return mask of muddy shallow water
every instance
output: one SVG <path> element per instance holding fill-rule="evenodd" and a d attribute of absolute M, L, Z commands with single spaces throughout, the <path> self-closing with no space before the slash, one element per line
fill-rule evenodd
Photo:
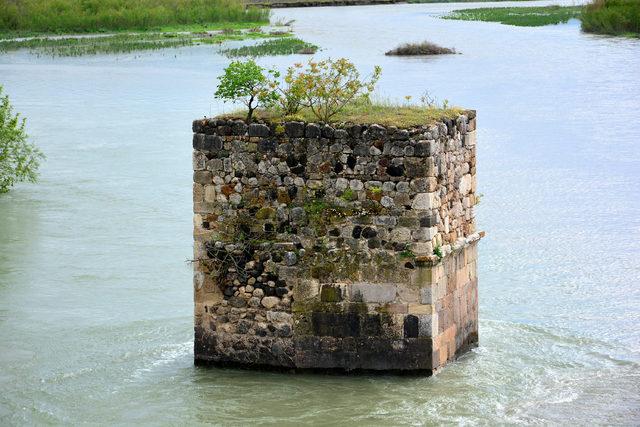
<path fill-rule="evenodd" d="M 419 4 L 276 10 L 274 16 L 295 19 L 294 28 L 302 38 L 325 48 L 318 56 L 348 56 L 364 71 L 381 64 L 380 96 L 397 99 L 429 90 L 432 95 L 478 111 L 478 182 L 483 198 L 477 210 L 477 225 L 488 234 L 479 247 L 480 347 L 432 378 L 296 375 L 195 368 L 192 363 L 191 238 L 191 119 L 231 109 L 212 100 L 217 76 L 228 61 L 210 45 L 124 55 L 50 59 L 19 52 L 0 56 L 0 79 L 16 108 L 28 118 L 28 131 L 48 155 L 39 185 L 21 185 L 0 200 L 0 420 L 2 424 L 62 423 L 225 424 L 361 424 L 365 425 L 455 423 L 596 423 L 637 424 L 640 414 L 640 189 L 639 100 L 640 41 L 581 34 L 577 22 L 533 29 L 488 23 L 441 20 L 435 16 L 461 5 Z M 428 58 L 385 57 L 382 53 L 403 42 L 427 40 L 455 48 L 462 54 Z M 261 64 L 282 67 L 307 57 L 261 57 Z"/>

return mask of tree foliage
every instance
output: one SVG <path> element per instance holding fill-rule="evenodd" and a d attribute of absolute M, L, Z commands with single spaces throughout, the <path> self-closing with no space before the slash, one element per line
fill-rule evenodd
<path fill-rule="evenodd" d="M 289 67 L 284 77 L 283 83 L 278 85 L 277 89 L 278 97 L 278 105 L 284 115 L 292 115 L 296 113 L 300 110 L 302 101 L 305 96 L 305 89 L 304 82 L 296 76 L 296 71 L 303 65 L 299 64 L 295 64 L 293 67 Z M 279 77 L 278 73 L 275 77 Z"/>
<path fill-rule="evenodd" d="M 291 67 L 286 77 L 291 80 L 290 85 L 294 90 L 294 96 L 300 98 L 300 105 L 309 108 L 318 119 L 324 122 L 329 122 L 333 116 L 358 97 L 367 96 L 374 90 L 375 85 L 380 78 L 381 70 L 380 66 L 375 66 L 373 73 L 368 80 L 361 79 L 358 71 L 353 63 L 344 58 L 334 60 L 329 59 L 317 62 L 310 60 L 305 68 L 300 64 L 295 64 L 292 71 Z"/>
<path fill-rule="evenodd" d="M 333 117 L 354 101 L 368 98 L 380 77 L 381 68 L 377 65 L 369 79 L 362 79 L 355 65 L 343 57 L 336 60 L 309 61 L 306 67 L 299 62 L 288 68 L 281 82 L 281 74 L 274 70 L 266 70 L 256 64 L 253 60 L 232 62 L 221 77 L 215 96 L 221 99 L 233 101 L 241 101 L 248 108 L 247 121 L 251 120 L 254 110 L 259 107 L 266 108 L 272 107 L 284 116 L 294 115 L 303 109 L 310 112 L 321 122 L 330 122 Z"/>
<path fill-rule="evenodd" d="M 274 71 L 268 71 L 258 65 L 252 60 L 246 61 L 235 61 L 225 68 L 223 75 L 219 77 L 220 82 L 215 93 L 215 97 L 225 100 L 237 102 L 241 102 L 248 108 L 247 118 L 247 122 L 251 121 L 255 109 L 260 106 L 265 107 L 271 105 L 277 100 L 278 96 L 275 91 L 276 87 L 276 83 L 268 78 L 268 74 L 274 74 Z"/>
<path fill-rule="evenodd" d="M 38 176 L 37 171 L 44 156 L 38 148 L 27 141 L 27 135 L 25 129 L 25 119 L 20 117 L 19 113 L 14 114 L 8 96 L 2 96 L 2 86 L 0 86 L 0 193 L 6 193 L 16 182 L 36 182 Z"/>

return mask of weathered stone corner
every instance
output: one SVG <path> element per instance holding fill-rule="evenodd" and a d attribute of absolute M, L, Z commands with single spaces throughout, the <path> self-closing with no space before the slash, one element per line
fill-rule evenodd
<path fill-rule="evenodd" d="M 477 244 L 483 233 L 476 232 L 473 209 L 476 202 L 476 112 L 469 111 L 452 120 L 405 129 L 361 124 L 331 125 L 299 122 L 246 124 L 242 119 L 201 119 L 193 122 L 193 154 L 195 362 L 266 368 L 419 372 L 430 374 L 478 343 Z"/>

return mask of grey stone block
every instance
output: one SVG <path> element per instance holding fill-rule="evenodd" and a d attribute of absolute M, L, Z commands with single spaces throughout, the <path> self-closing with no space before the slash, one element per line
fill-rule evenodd
<path fill-rule="evenodd" d="M 430 315 L 417 315 L 418 319 L 418 337 L 435 337 L 437 334 L 437 315 L 428 314 Z"/>
<path fill-rule="evenodd" d="M 248 127 L 248 135 L 252 137 L 265 137 L 269 136 L 270 132 L 270 131 L 269 127 L 263 124 L 259 124 L 255 123 L 254 124 L 250 124 Z"/>
<path fill-rule="evenodd" d="M 434 286 L 425 286 L 427 287 L 420 288 L 420 302 L 423 304 L 432 304 L 434 303 L 436 299 L 434 294 L 436 290 Z"/>
<path fill-rule="evenodd" d="M 292 138 L 296 138 L 303 137 L 305 133 L 305 124 L 302 122 L 289 122 L 285 123 L 285 131 L 288 136 Z"/>
<path fill-rule="evenodd" d="M 370 140 L 381 139 L 385 137 L 387 132 L 386 128 L 376 124 L 372 124 L 364 133 L 363 131 L 363 137 L 366 139 Z"/>
<path fill-rule="evenodd" d="M 397 289 L 395 284 L 356 283 L 352 283 L 349 289 L 350 300 L 357 302 L 374 303 L 386 303 L 394 301 L 396 297 L 396 293 Z"/>
<path fill-rule="evenodd" d="M 195 171 L 193 175 L 193 181 L 200 184 L 207 185 L 205 184 L 209 184 L 212 182 L 212 178 L 213 176 L 211 172 L 207 171 Z"/>
<path fill-rule="evenodd" d="M 308 123 L 305 129 L 305 137 L 310 138 L 319 138 L 321 135 L 321 127 L 314 123 Z"/>

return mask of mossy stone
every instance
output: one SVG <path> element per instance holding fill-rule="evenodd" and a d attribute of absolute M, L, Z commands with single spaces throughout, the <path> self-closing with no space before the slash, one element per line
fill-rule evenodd
<path fill-rule="evenodd" d="M 272 208 L 268 207 L 263 207 L 257 211 L 255 215 L 256 219 L 262 220 L 267 219 L 274 218 L 276 215 L 276 210 Z"/>

